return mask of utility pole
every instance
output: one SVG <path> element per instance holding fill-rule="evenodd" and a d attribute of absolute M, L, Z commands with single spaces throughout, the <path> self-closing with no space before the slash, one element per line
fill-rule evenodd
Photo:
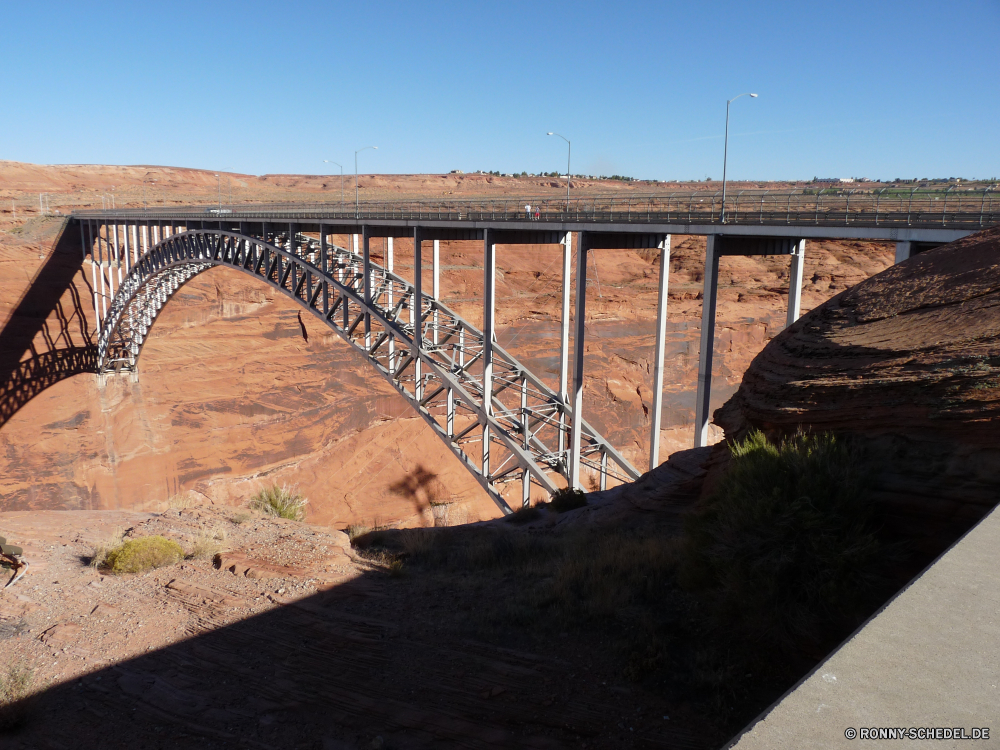
<path fill-rule="evenodd" d="M 756 99 L 758 95 L 755 93 L 744 93 L 727 101 L 724 149 L 723 189 L 720 222 L 725 223 L 726 178 L 727 159 L 728 151 L 728 129 L 730 104 L 737 99 L 743 96 L 749 96 Z"/>
<path fill-rule="evenodd" d="M 570 199 L 570 169 L 571 147 L 571 142 L 566 137 L 554 132 L 547 132 L 548 137 L 554 135 L 563 139 L 568 144 L 567 163 L 567 185 L 566 208 L 566 212 L 569 213 Z"/>

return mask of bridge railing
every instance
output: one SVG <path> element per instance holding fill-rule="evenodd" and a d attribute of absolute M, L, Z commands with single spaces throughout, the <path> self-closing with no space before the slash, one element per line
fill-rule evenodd
<path fill-rule="evenodd" d="M 606 195 L 522 196 L 479 198 L 369 200 L 355 204 L 336 202 L 215 205 L 78 212 L 79 217 L 168 219 L 174 217 L 191 218 L 193 213 L 207 218 L 258 220 L 280 218 L 366 219 L 416 221 L 547 221 L 616 224 L 707 224 L 722 223 L 744 225 L 838 226 L 856 224 L 865 226 L 906 227 L 980 228 L 1000 223 L 1000 199 L 996 186 L 967 188 L 957 186 L 940 189 L 888 186 L 875 189 L 822 188 L 791 191 L 735 190 L 727 194 L 724 213 L 721 191 L 674 192 L 665 194 Z"/>

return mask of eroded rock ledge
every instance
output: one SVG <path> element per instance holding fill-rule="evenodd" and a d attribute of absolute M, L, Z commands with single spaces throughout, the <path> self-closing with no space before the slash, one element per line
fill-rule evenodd
<path fill-rule="evenodd" d="M 878 500 L 886 505 L 888 520 L 909 538 L 921 538 L 928 548 L 952 541 L 995 505 L 1000 494 L 1000 450 L 997 443 L 1000 408 L 1000 229 L 993 229 L 922 254 L 878 274 L 829 300 L 777 336 L 751 363 L 736 394 L 714 416 L 729 440 L 741 438 L 754 428 L 776 437 L 802 429 L 854 435 L 869 442 L 879 459 Z"/>

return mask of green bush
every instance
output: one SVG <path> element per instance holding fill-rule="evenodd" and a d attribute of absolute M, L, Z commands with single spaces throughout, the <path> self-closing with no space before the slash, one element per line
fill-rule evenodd
<path fill-rule="evenodd" d="M 586 494 L 578 489 L 568 487 L 562 488 L 551 494 L 550 502 L 552 509 L 560 513 L 576 509 L 585 506 L 587 503 Z"/>
<path fill-rule="evenodd" d="M 870 462 L 858 446 L 829 434 L 797 434 L 774 445 L 761 432 L 754 432 L 742 442 L 730 446 L 732 461 L 709 500 L 688 519 L 680 567 L 680 581 L 686 588 L 707 594 L 718 625 L 753 639 L 779 645 L 814 640 L 832 624 L 839 625 L 864 611 L 880 579 L 876 572 L 881 551 L 869 494 Z"/>
<path fill-rule="evenodd" d="M 251 498 L 249 506 L 252 510 L 262 511 L 268 515 L 299 521 L 304 520 L 307 500 L 300 494 L 285 487 L 280 487 L 276 484 L 268 488 L 263 488 Z"/>
<path fill-rule="evenodd" d="M 109 551 L 103 563 L 114 574 L 138 573 L 173 564 L 185 558 L 181 544 L 158 535 L 125 540 L 121 545 Z"/>

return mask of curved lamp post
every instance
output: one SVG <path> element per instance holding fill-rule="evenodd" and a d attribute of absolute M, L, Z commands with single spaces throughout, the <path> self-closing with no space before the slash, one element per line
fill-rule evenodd
<path fill-rule="evenodd" d="M 355 171 L 356 193 L 356 219 L 359 215 L 359 199 L 358 176 L 358 154 L 363 151 L 370 149 L 377 150 L 378 146 L 369 146 L 355 151 Z"/>
<path fill-rule="evenodd" d="M 567 165 L 567 186 L 566 209 L 567 215 L 569 211 L 570 193 L 570 170 L 571 148 L 571 144 L 570 140 L 560 134 L 553 132 L 547 132 L 546 135 L 551 136 L 555 135 L 563 139 L 568 144 Z"/>
<path fill-rule="evenodd" d="M 334 161 L 330 160 L 324 160 L 324 163 L 331 163 L 339 167 L 341 171 L 340 173 L 341 179 L 341 202 L 343 208 L 344 200 L 344 184 L 343 167 L 338 163 Z"/>
<path fill-rule="evenodd" d="M 721 223 L 725 223 L 725 205 L 726 189 L 726 173 L 728 149 L 728 128 L 730 104 L 737 99 L 743 96 L 749 96 L 752 98 L 757 98 L 757 93 L 743 93 L 727 101 L 727 108 L 725 134 L 724 157 L 723 185 L 722 206 L 720 219 Z"/>

